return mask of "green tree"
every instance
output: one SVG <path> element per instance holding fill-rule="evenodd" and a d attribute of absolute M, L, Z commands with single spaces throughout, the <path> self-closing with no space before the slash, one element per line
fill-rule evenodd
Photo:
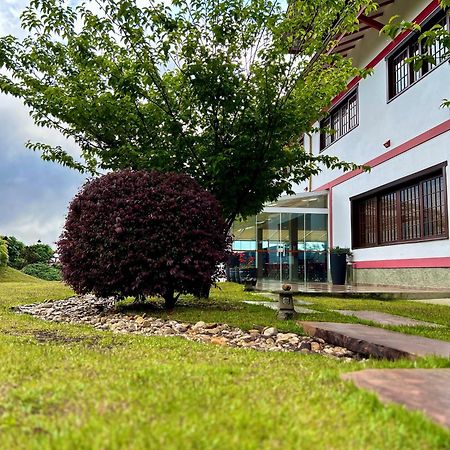
<path fill-rule="evenodd" d="M 34 245 L 28 246 L 24 249 L 23 256 L 26 262 L 26 265 L 40 263 L 48 264 L 51 260 L 54 254 L 54 250 L 48 245 L 44 244 L 36 244 Z"/>
<path fill-rule="evenodd" d="M 60 281 L 61 277 L 60 268 L 43 263 L 34 263 L 25 266 L 22 270 L 22 272 L 28 275 L 32 276 L 49 281 Z"/>
<path fill-rule="evenodd" d="M 299 137 L 321 116 L 333 97 L 344 89 L 349 78 L 357 75 L 366 76 L 367 71 L 353 67 L 351 60 L 329 52 L 335 36 L 357 30 L 357 14 L 363 7 L 369 12 L 375 8 L 373 0 L 292 0 L 286 13 L 283 3 L 271 0 L 173 0 L 167 4 L 151 2 L 145 7 L 138 7 L 135 0 L 95 0 L 100 13 L 93 13 L 86 4 L 70 8 L 63 0 L 32 0 L 22 15 L 22 28 L 29 33 L 22 41 L 10 35 L 0 39 L 0 65 L 7 73 L 0 76 L 0 91 L 19 97 L 31 110 L 32 117 L 38 125 L 55 129 L 75 140 L 81 149 L 81 159 L 76 159 L 60 147 L 53 148 L 45 143 L 28 143 L 28 148 L 42 152 L 42 157 L 85 172 L 127 168 L 185 172 L 220 199 L 229 227 L 237 215 L 245 216 L 259 212 L 264 203 L 292 191 L 292 186 L 316 174 L 324 167 L 349 170 L 357 167 L 325 154 L 311 155 L 299 144 Z"/>
<path fill-rule="evenodd" d="M 3 267 L 7 265 L 8 261 L 8 248 L 6 240 L 0 237 L 0 267 Z"/>
<path fill-rule="evenodd" d="M 23 255 L 25 248 L 25 244 L 13 236 L 4 236 L 7 243 L 8 248 L 9 260 L 8 264 L 12 267 L 16 269 L 21 269 L 25 266 L 26 262 L 23 257 Z"/>

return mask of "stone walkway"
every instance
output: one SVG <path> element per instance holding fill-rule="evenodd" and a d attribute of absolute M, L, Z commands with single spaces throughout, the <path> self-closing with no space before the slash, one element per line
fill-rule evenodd
<path fill-rule="evenodd" d="M 352 381 L 360 388 L 366 389 L 377 393 L 381 401 L 399 403 L 410 409 L 421 411 L 439 424 L 450 428 L 450 369 L 369 369 L 356 372 L 344 374 L 343 379 Z"/>
<path fill-rule="evenodd" d="M 426 338 L 419 336 L 409 335 L 380 328 L 357 324 L 322 322 L 298 322 L 307 334 L 314 337 L 320 337 L 330 344 L 343 346 L 355 352 L 365 355 L 393 360 L 400 358 L 409 358 L 411 359 L 422 356 L 429 356 L 433 355 L 450 358 L 450 342 Z"/>
<path fill-rule="evenodd" d="M 437 324 L 413 319 L 402 316 L 394 315 L 386 313 L 373 311 L 361 310 L 333 310 L 333 311 L 343 315 L 356 317 L 360 319 L 375 322 L 383 325 L 408 326 L 420 326 L 435 327 L 439 327 L 442 325 Z"/>

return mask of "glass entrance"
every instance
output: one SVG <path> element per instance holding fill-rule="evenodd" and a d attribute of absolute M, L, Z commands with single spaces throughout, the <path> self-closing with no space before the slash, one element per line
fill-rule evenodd
<path fill-rule="evenodd" d="M 328 216 L 325 208 L 305 208 L 305 212 L 299 212 L 300 208 L 283 208 L 278 212 L 267 211 L 274 208 L 266 208 L 266 211 L 253 217 L 243 222 L 236 221 L 233 228 L 234 241 L 232 248 L 240 254 L 240 261 L 246 264 L 250 260 L 254 262 L 258 279 L 298 282 L 327 282 L 327 276 Z"/>

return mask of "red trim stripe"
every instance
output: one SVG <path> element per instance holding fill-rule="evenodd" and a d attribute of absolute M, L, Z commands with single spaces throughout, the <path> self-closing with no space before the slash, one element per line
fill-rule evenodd
<path fill-rule="evenodd" d="M 418 258 L 410 259 L 388 260 L 359 261 L 352 264 L 355 269 L 388 269 L 411 268 L 450 268 L 450 257 L 437 257 L 433 258 Z"/>
<path fill-rule="evenodd" d="M 375 167 L 430 140 L 446 132 L 450 131 L 450 118 L 444 122 L 421 134 L 393 149 L 384 153 L 381 155 L 363 164 L 364 166 Z M 361 168 L 353 171 L 348 172 L 341 176 L 313 190 L 319 191 L 331 188 L 335 186 L 343 183 L 365 172 Z"/>
<path fill-rule="evenodd" d="M 383 60 L 389 53 L 409 36 L 413 31 L 405 31 L 389 43 L 366 67 L 366 69 L 374 68 L 377 64 Z M 420 24 L 437 9 L 440 7 L 439 0 L 434 0 L 412 21 L 418 24 Z M 345 94 L 349 90 L 353 88 L 361 79 L 361 77 L 356 77 L 350 81 L 347 86 L 347 89 L 341 93 L 332 100 L 332 105 L 336 104 Z"/>
<path fill-rule="evenodd" d="M 329 201 L 329 209 L 328 213 L 329 219 L 329 247 L 332 248 L 333 246 L 333 192 L 331 187 L 330 186 L 328 195 Z"/>

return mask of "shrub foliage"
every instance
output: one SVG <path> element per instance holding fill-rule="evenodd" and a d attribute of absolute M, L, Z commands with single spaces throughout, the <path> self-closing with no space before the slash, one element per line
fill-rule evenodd
<path fill-rule="evenodd" d="M 23 255 L 26 245 L 13 236 L 4 236 L 7 243 L 8 249 L 9 260 L 8 264 L 12 267 L 16 269 L 22 269 L 26 265 L 26 261 L 23 257 Z"/>
<path fill-rule="evenodd" d="M 7 265 L 8 261 L 8 249 L 6 240 L 0 237 L 0 267 L 3 267 Z"/>
<path fill-rule="evenodd" d="M 125 170 L 105 175 L 87 182 L 71 203 L 64 231 L 57 246 L 64 280 L 80 294 L 91 292 L 100 296 L 113 296 L 117 298 L 132 296 L 136 298 L 152 295 L 164 297 L 167 308 L 173 307 L 180 293 L 199 294 L 203 288 L 211 283 L 217 263 L 224 260 L 228 243 L 225 224 L 221 214 L 220 206 L 214 197 L 198 185 L 192 178 L 181 174 Z"/>
<path fill-rule="evenodd" d="M 48 264 L 42 263 L 34 263 L 25 266 L 22 270 L 23 273 L 45 280 L 50 281 L 61 281 L 61 274 L 59 268 Z"/>

